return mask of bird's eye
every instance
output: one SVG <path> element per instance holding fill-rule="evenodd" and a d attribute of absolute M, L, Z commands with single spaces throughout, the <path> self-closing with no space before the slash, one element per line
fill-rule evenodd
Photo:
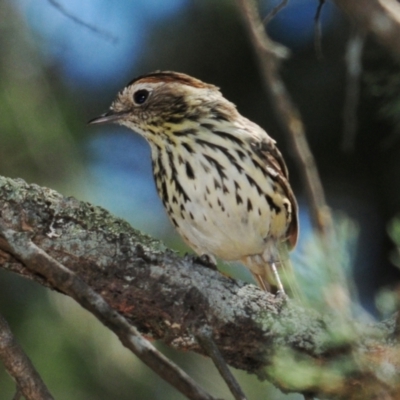
<path fill-rule="evenodd" d="M 133 94 L 133 99 L 136 104 L 143 104 L 147 99 L 149 95 L 149 91 L 145 90 L 146 89 L 142 89 L 137 91 Z"/>

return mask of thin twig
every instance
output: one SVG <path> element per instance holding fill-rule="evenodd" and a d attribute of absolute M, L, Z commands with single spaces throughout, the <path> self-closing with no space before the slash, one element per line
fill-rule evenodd
<path fill-rule="evenodd" d="M 317 59 L 321 60 L 323 59 L 322 44 L 322 36 L 321 17 L 321 13 L 325 0 L 319 0 L 319 2 L 318 6 L 314 20 L 315 21 L 314 32 L 314 44 L 317 57 Z"/>
<path fill-rule="evenodd" d="M 102 36 L 107 40 L 111 41 L 112 43 L 116 43 L 118 42 L 118 38 L 110 33 L 86 22 L 67 10 L 67 9 L 56 0 L 48 0 L 50 4 L 56 8 L 59 12 L 76 23 L 88 29 L 93 32 Z"/>
<path fill-rule="evenodd" d="M 73 298 L 80 304 L 98 318 L 101 322 L 112 330 L 126 347 L 161 377 L 190 399 L 199 400 L 213 400 L 214 398 L 202 389 L 194 380 L 162 354 L 146 340 L 140 334 L 135 327 L 131 326 L 125 318 L 110 307 L 100 295 L 68 269 L 35 245 L 29 238 L 29 234 L 25 232 L 21 233 L 6 228 L 5 224 L 0 221 L 0 234 L 7 242 L 13 255 L 19 259 L 31 270 L 46 277 L 59 290 Z"/>
<path fill-rule="evenodd" d="M 205 350 L 207 354 L 213 361 L 216 367 L 236 400 L 247 400 L 247 399 L 239 384 L 231 372 L 221 354 L 212 337 L 211 330 L 207 327 L 201 327 L 196 333 L 196 338 L 201 347 Z"/>
<path fill-rule="evenodd" d="M 48 390 L 41 377 L 33 365 L 31 361 L 17 342 L 14 337 L 7 322 L 1 314 L 0 316 L 0 357 L 8 373 L 13 377 L 17 385 L 17 389 L 13 399 L 18 399 L 23 395 L 26 400 L 52 400 L 54 399 Z"/>
<path fill-rule="evenodd" d="M 297 110 L 292 102 L 278 71 L 279 65 L 282 58 L 278 55 L 284 53 L 282 46 L 275 43 L 267 36 L 253 1 L 249 0 L 238 0 L 250 37 L 257 54 L 264 80 L 265 85 L 272 99 L 272 104 L 276 107 L 276 112 L 285 133 L 292 146 L 307 193 L 310 208 L 311 218 L 314 226 L 320 233 L 324 235 L 332 231 L 332 221 L 330 212 L 325 200 L 325 195 L 314 158 L 311 152 L 306 138 L 303 124 L 301 120 L 299 111 Z"/>
<path fill-rule="evenodd" d="M 334 0 L 334 2 L 342 11 L 348 15 L 349 19 L 355 23 L 359 28 L 364 30 L 373 34 L 378 41 L 389 50 L 394 57 L 399 61 L 400 59 L 400 2 L 393 0 Z"/>
<path fill-rule="evenodd" d="M 237 0 L 242 12 L 249 34 L 257 55 L 265 86 L 271 97 L 271 103 L 275 108 L 275 113 L 285 134 L 290 142 L 307 195 L 310 211 L 311 220 L 321 242 L 321 246 L 329 257 L 327 264 L 327 271 L 332 282 L 332 289 L 328 291 L 326 304 L 337 312 L 337 308 L 330 303 L 330 293 L 339 291 L 341 298 L 348 300 L 342 303 L 348 305 L 350 298 L 350 292 L 342 266 L 338 264 L 336 255 L 332 250 L 336 244 L 336 240 L 331 213 L 325 199 L 325 195 L 314 158 L 308 144 L 300 114 L 298 110 L 293 103 L 279 73 L 279 68 L 282 57 L 278 57 L 282 52 L 282 46 L 275 43 L 267 36 L 253 0 Z M 343 316 L 347 313 L 350 307 L 345 307 L 340 310 Z M 278 46 L 279 51 L 274 49 Z"/>
<path fill-rule="evenodd" d="M 20 390 L 19 389 L 18 387 L 12 399 L 13 400 L 20 400 L 22 396 L 22 394 Z"/>
<path fill-rule="evenodd" d="M 365 32 L 354 27 L 353 31 L 350 36 L 347 44 L 345 61 L 346 59 L 346 69 L 347 75 L 346 92 L 343 113 L 343 119 L 344 125 L 343 132 L 342 149 L 345 151 L 352 151 L 354 148 L 357 131 L 357 110 L 359 99 L 362 69 L 362 54 L 365 41 Z"/>
<path fill-rule="evenodd" d="M 288 0 L 282 0 L 281 2 L 274 7 L 272 9 L 266 16 L 263 20 L 263 22 L 264 26 L 268 25 L 271 20 L 284 8 L 287 6 L 288 2 Z"/>

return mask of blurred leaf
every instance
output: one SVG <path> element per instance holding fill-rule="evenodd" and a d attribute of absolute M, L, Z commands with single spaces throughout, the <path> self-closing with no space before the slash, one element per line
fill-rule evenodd
<path fill-rule="evenodd" d="M 301 287 L 308 302 L 314 308 L 320 308 L 325 309 L 327 299 L 331 297 L 335 301 L 341 302 L 341 287 L 345 286 L 349 286 L 352 295 L 356 298 L 355 290 L 352 273 L 352 265 L 358 234 L 358 228 L 354 221 L 342 213 L 334 212 L 333 217 L 335 233 L 335 241 L 327 245 L 323 243 L 321 238 L 312 231 L 309 231 L 308 236 L 303 239 L 303 243 L 301 247 L 296 253 L 293 259 L 297 276 Z"/>
<path fill-rule="evenodd" d="M 381 289 L 378 293 L 375 298 L 375 302 L 376 306 L 382 317 L 386 318 L 393 314 L 398 308 L 398 297 L 394 291 L 386 289 Z"/>

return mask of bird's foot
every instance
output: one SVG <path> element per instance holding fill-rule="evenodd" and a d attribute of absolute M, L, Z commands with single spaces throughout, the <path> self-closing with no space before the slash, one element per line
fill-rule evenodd
<path fill-rule="evenodd" d="M 216 261 L 214 257 L 208 254 L 203 254 L 200 256 L 193 256 L 193 261 L 204 266 L 213 270 L 217 270 L 217 265 Z"/>
<path fill-rule="evenodd" d="M 275 294 L 275 299 L 279 301 L 282 301 L 288 299 L 288 297 L 284 290 L 283 289 L 281 290 L 277 290 Z"/>

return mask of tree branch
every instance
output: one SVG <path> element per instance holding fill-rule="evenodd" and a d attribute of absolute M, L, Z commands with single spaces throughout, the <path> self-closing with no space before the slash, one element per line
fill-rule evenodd
<path fill-rule="evenodd" d="M 7 371 L 14 379 L 17 385 L 17 393 L 20 392 L 24 396 L 26 400 L 53 400 L 53 398 L 31 361 L 16 341 L 6 320 L 0 314 L 0 357 Z"/>
<path fill-rule="evenodd" d="M 307 195 L 310 212 L 311 220 L 320 240 L 321 245 L 329 260 L 327 270 L 332 286 L 326 292 L 326 304 L 331 308 L 333 303 L 331 297 L 337 297 L 338 293 L 347 306 L 350 302 L 350 293 L 342 267 L 338 262 L 336 253 L 332 250 L 336 241 L 331 212 L 326 202 L 324 190 L 314 158 L 308 144 L 304 127 L 299 110 L 295 107 L 279 73 L 280 62 L 289 55 L 289 50 L 279 44 L 272 41 L 266 33 L 254 0 L 237 0 L 252 43 L 258 59 L 265 86 L 271 98 L 271 102 L 275 109 L 276 115 L 287 138 L 292 147 L 295 159 L 298 165 L 298 170 L 302 178 Z M 340 311 L 343 315 L 348 312 L 349 307 L 342 307 Z"/>
<path fill-rule="evenodd" d="M 48 0 L 50 4 L 62 14 L 77 24 L 82 26 L 88 29 L 94 33 L 99 35 L 115 44 L 118 42 L 118 38 L 112 34 L 89 23 L 76 16 L 76 15 L 69 11 L 60 3 L 56 0 Z"/>
<path fill-rule="evenodd" d="M 289 50 L 279 44 L 274 42 L 267 36 L 262 22 L 253 0 L 237 0 L 252 43 L 258 59 L 265 86 L 271 98 L 281 125 L 292 147 L 305 186 L 310 207 L 311 218 L 314 226 L 323 236 L 332 231 L 332 222 L 330 212 L 327 206 L 323 189 L 314 158 L 309 148 L 300 114 L 294 105 L 278 72 L 281 61 L 289 55 Z"/>
<path fill-rule="evenodd" d="M 393 55 L 398 60 L 400 60 L 400 4 L 395 0 L 334 0 L 337 6 L 349 16 L 359 28 L 372 33 L 382 45 L 386 47 Z"/>
<path fill-rule="evenodd" d="M 347 77 L 345 102 L 344 105 L 343 120 L 344 124 L 342 146 L 343 151 L 353 151 L 357 132 L 358 123 L 357 106 L 358 108 L 362 74 L 363 70 L 362 65 L 362 55 L 365 42 L 365 32 L 354 27 L 353 31 L 349 38 L 346 48 L 346 73 Z"/>
<path fill-rule="evenodd" d="M 229 369 L 222 356 L 211 335 L 211 332 L 208 326 L 202 326 L 197 330 L 196 335 L 196 339 L 209 357 L 213 360 L 214 364 L 230 390 L 235 400 L 247 400 L 247 399 L 239 384 Z"/>
<path fill-rule="evenodd" d="M 122 220 L 114 217 L 102 209 L 72 198 L 65 198 L 52 190 L 16 180 L 0 177 L 0 220 L 4 236 L 0 240 L 0 267 L 15 272 L 61 292 L 70 294 L 67 284 L 71 284 L 70 270 L 79 280 L 79 292 L 82 297 L 82 280 L 93 291 L 100 294 L 112 309 L 121 315 L 143 333 L 176 348 L 205 353 L 196 340 L 198 328 L 206 325 L 210 327 L 210 334 L 223 357 L 229 365 L 269 379 L 284 391 L 295 391 L 327 398 L 369 400 L 380 390 L 392 392 L 400 380 L 400 365 L 390 354 L 400 354 L 397 343 L 391 342 L 395 324 L 393 319 L 390 323 L 359 327 L 349 320 L 345 326 L 333 316 L 323 318 L 313 311 L 302 309 L 284 298 L 277 298 L 251 285 L 245 285 L 225 277 L 216 271 L 198 263 L 191 257 L 182 258 L 167 250 L 161 243 L 139 233 Z M 377 371 L 391 371 L 390 382 L 383 381 Z M 103 312 L 100 317 L 109 327 L 113 326 L 112 317 Z M 88 301 L 84 297 L 75 299 L 88 308 Z M 355 397 L 355 388 L 365 397 Z M 57 279 L 52 279 L 48 273 L 57 275 Z M 39 258 L 32 265 L 34 256 Z"/>
<path fill-rule="evenodd" d="M 80 304 L 94 315 L 117 335 L 125 347 L 131 350 L 137 357 L 178 390 L 190 399 L 197 400 L 211 400 L 215 399 L 198 386 L 186 373 L 164 356 L 141 335 L 126 319 L 113 309 L 92 289 L 71 271 L 52 258 L 30 241 L 31 232 L 16 232 L 8 228 L 0 220 L 0 236 L 6 240 L 12 255 L 20 259 L 31 272 L 42 275 L 54 287 L 73 298 Z"/>

